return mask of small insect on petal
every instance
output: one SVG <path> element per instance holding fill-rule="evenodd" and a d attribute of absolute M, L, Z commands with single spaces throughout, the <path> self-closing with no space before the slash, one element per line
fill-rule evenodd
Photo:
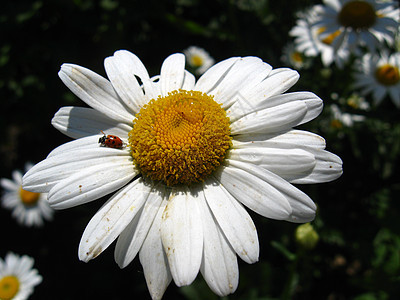
<path fill-rule="evenodd" d="M 113 135 L 106 135 L 102 130 L 101 132 L 103 133 L 103 137 L 100 137 L 98 142 L 101 146 L 106 147 L 112 148 L 121 149 L 125 146 L 124 142 L 117 136 Z"/>

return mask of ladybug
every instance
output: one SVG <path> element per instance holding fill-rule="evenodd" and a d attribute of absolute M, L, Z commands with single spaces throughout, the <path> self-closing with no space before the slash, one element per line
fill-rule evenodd
<path fill-rule="evenodd" d="M 124 143 L 123 142 L 118 136 L 112 135 L 108 135 L 106 136 L 103 131 L 100 132 L 102 132 L 104 136 L 99 138 L 98 144 L 99 142 L 101 145 L 102 146 L 112 148 L 121 149 L 124 147 Z"/>

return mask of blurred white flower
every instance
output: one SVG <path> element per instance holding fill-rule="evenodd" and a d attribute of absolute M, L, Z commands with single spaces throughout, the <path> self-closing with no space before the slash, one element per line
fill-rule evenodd
<path fill-rule="evenodd" d="M 283 51 L 283 54 L 281 58 L 282 62 L 283 62 L 289 66 L 294 68 L 298 70 L 308 67 L 310 65 L 310 61 L 305 56 L 302 52 L 297 51 L 294 45 L 294 43 L 290 43 L 284 47 L 282 53 Z"/>
<path fill-rule="evenodd" d="M 322 27 L 313 26 L 316 21 L 317 21 L 316 6 L 315 6 L 305 12 L 303 12 L 298 14 L 299 19 L 297 21 L 295 27 L 292 28 L 289 34 L 295 38 L 294 43 L 297 51 L 304 54 L 307 57 L 315 57 L 321 54 L 321 59 L 324 66 L 329 66 L 334 62 L 339 68 L 343 68 L 344 64 L 349 60 L 349 51 L 345 48 L 338 49 L 337 51 L 332 47 L 332 43 L 338 33 L 339 32 L 334 32 L 328 35 L 323 35 L 326 30 Z"/>
<path fill-rule="evenodd" d="M 376 48 L 384 46 L 384 41 L 389 45 L 393 45 L 395 33 L 399 25 L 399 13 L 398 4 L 394 2 L 367 0 L 324 0 L 324 5 L 315 5 L 317 19 L 314 26 L 321 31 L 321 38 L 330 38 L 334 35 L 331 45 L 337 51 L 348 48 L 351 53 L 358 54 L 360 45 L 368 48 L 371 53 L 375 52 Z"/>
<path fill-rule="evenodd" d="M 360 96 L 358 93 L 354 93 L 351 95 L 345 100 L 346 104 L 355 109 L 362 110 L 366 111 L 370 109 L 370 104 L 366 101 L 365 97 Z"/>
<path fill-rule="evenodd" d="M 22 187 L 22 181 L 23 173 L 18 170 L 14 170 L 12 174 L 13 180 L 3 178 L 0 180 L 0 184 L 4 191 L 3 192 L 1 199 L 2 206 L 12 211 L 12 216 L 17 220 L 19 224 L 30 227 L 33 226 L 39 227 L 44 225 L 43 219 L 50 221 L 53 217 L 54 210 L 49 205 L 47 198 L 47 194 L 43 193 L 36 193 L 25 190 Z M 25 172 L 27 172 L 34 164 L 28 163 L 25 166 Z"/>
<path fill-rule="evenodd" d="M 25 255 L 21 256 L 21 257 L 12 253 L 8 253 L 3 261 L 0 257 L 0 300 L 26 300 L 33 293 L 34 287 L 42 282 L 42 276 L 39 275 L 37 270 L 32 268 L 34 264 L 34 259 Z"/>
<path fill-rule="evenodd" d="M 197 75 L 201 75 L 202 74 L 214 64 L 214 59 L 210 56 L 208 52 L 201 48 L 194 46 L 192 46 L 183 51 L 186 57 L 186 60 L 189 66 L 194 69 L 194 71 Z"/>
<path fill-rule="evenodd" d="M 356 68 L 354 76 L 355 76 L 355 80 L 354 87 L 360 89 L 362 95 L 372 94 L 375 104 L 378 105 L 381 103 L 385 96 L 389 95 L 395 105 L 400 109 L 400 52 L 389 55 L 386 51 L 381 54 L 373 54 L 367 53 L 362 58 L 357 60 L 355 64 Z"/>
<path fill-rule="evenodd" d="M 347 113 L 343 113 L 340 109 L 335 103 L 330 106 L 332 114 L 332 118 L 333 118 L 331 123 L 333 127 L 340 128 L 344 125 L 344 126 L 348 127 L 352 127 L 355 121 L 356 122 L 365 121 L 365 116 Z"/>

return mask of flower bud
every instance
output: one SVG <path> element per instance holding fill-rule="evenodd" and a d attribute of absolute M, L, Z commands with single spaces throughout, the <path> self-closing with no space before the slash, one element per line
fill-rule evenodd
<path fill-rule="evenodd" d="M 313 226 L 309 223 L 305 223 L 297 227 L 296 231 L 295 232 L 295 237 L 296 241 L 301 247 L 309 250 L 313 249 L 316 245 L 319 239 L 318 233 L 314 230 Z"/>

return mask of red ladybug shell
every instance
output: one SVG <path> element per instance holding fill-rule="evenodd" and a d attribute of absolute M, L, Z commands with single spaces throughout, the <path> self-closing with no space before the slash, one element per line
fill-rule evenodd
<path fill-rule="evenodd" d="M 124 144 L 122 140 L 117 136 L 113 135 L 108 135 L 106 136 L 103 132 L 104 136 L 100 138 L 99 137 L 99 142 L 101 145 L 106 147 L 119 149 L 123 148 Z"/>

